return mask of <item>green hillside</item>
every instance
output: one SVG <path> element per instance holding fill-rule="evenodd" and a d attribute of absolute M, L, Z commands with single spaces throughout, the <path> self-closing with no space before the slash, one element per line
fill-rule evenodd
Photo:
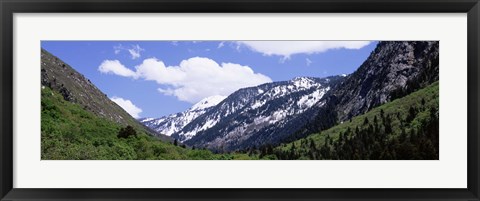
<path fill-rule="evenodd" d="M 148 134 L 143 129 L 135 128 L 137 135 L 124 138 L 117 136 L 122 128 L 121 124 L 97 116 L 93 113 L 84 109 L 78 104 L 66 101 L 61 94 L 46 87 L 42 90 L 41 107 L 42 160 L 179 160 L 240 160 L 257 159 L 318 160 L 393 159 L 426 159 L 435 160 L 439 158 L 438 146 L 439 118 L 438 110 L 439 102 L 439 87 L 437 82 L 416 92 L 373 109 L 367 113 L 353 118 L 327 130 L 287 144 L 283 144 L 277 147 L 265 146 L 247 153 L 215 154 L 208 150 L 181 147 L 161 140 Z"/>
<path fill-rule="evenodd" d="M 41 156 L 42 160 L 133 160 L 138 159 L 157 160 L 161 159 L 174 160 L 178 159 L 193 160 L 234 160 L 251 159 L 247 154 L 215 154 L 207 150 L 201 150 L 190 148 L 186 148 L 162 141 L 155 137 L 148 135 L 145 130 L 134 128 L 137 135 L 124 138 L 117 136 L 122 128 L 121 124 L 99 117 L 93 113 L 84 109 L 78 104 L 66 101 L 60 93 L 52 90 L 48 87 L 42 88 L 41 103 L 41 146 L 42 152 Z"/>
<path fill-rule="evenodd" d="M 108 96 L 101 91 L 88 79 L 69 65 L 47 51 L 43 49 L 41 51 L 41 85 L 49 88 L 63 96 L 64 100 L 77 104 L 87 111 L 91 112 L 96 116 L 121 124 L 125 126 L 130 125 L 136 129 L 141 130 L 151 135 L 155 135 L 162 140 L 168 142 L 173 141 L 173 139 L 167 136 L 157 133 L 139 122 L 131 116 L 122 108 L 111 100 Z"/>
<path fill-rule="evenodd" d="M 439 160 L 439 154 L 438 148 L 439 142 L 439 86 L 438 81 L 429 86 L 404 97 L 385 104 L 373 109 L 365 114 L 355 117 L 332 128 L 288 144 L 283 144 L 276 148 L 264 147 L 260 149 L 260 156 L 263 157 L 283 159 L 330 159 L 334 160 L 379 159 L 401 159 L 410 160 L 415 159 L 422 160 Z"/>

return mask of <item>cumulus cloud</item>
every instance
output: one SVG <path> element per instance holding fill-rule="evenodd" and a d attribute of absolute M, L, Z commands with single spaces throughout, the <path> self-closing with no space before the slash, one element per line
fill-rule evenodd
<path fill-rule="evenodd" d="M 135 105 L 129 100 L 114 96 L 115 97 L 110 98 L 110 99 L 121 107 L 134 118 L 138 118 L 140 117 L 139 115 L 142 111 L 142 109 L 141 109 Z"/>
<path fill-rule="evenodd" d="M 253 86 L 273 81 L 268 77 L 254 72 L 250 67 L 232 63 L 225 63 L 219 64 L 213 60 L 207 58 L 195 57 L 183 61 L 177 66 L 167 66 L 161 61 L 154 58 L 145 60 L 142 64 L 136 67 L 138 76 L 148 80 L 155 81 L 164 87 L 158 89 L 162 94 L 175 96 L 180 100 L 192 103 L 195 103 L 207 97 L 215 95 L 221 95 L 226 96 L 241 88 Z"/>
<path fill-rule="evenodd" d="M 120 61 L 116 60 L 104 60 L 98 68 L 98 69 L 101 73 L 110 74 L 114 74 L 126 77 L 131 77 L 136 78 L 136 73 L 133 71 L 124 66 Z"/>
<path fill-rule="evenodd" d="M 142 48 L 137 44 L 138 45 L 132 45 L 129 47 L 125 47 L 120 44 L 119 45 L 112 47 L 114 48 L 114 52 L 115 54 L 119 54 L 121 51 L 126 50 L 130 55 L 132 59 L 136 59 L 141 57 L 141 52 L 146 50 Z"/>
<path fill-rule="evenodd" d="M 167 66 L 161 61 L 155 58 L 145 59 L 140 65 L 136 66 L 136 73 L 127 77 L 140 78 L 147 80 L 154 81 L 160 85 L 158 91 L 163 94 L 177 97 L 179 100 L 188 102 L 195 103 L 207 97 L 218 95 L 228 96 L 235 91 L 241 88 L 255 86 L 272 81 L 269 77 L 253 71 L 250 67 L 232 63 L 218 63 L 208 58 L 196 57 L 181 61 L 179 65 L 175 66 Z"/>
<path fill-rule="evenodd" d="M 261 53 L 269 56 L 273 55 L 282 56 L 286 59 L 290 57 L 291 55 L 304 53 L 307 54 L 319 53 L 327 51 L 333 49 L 359 49 L 366 46 L 372 42 L 369 41 L 238 41 L 237 44 L 238 44 L 237 48 L 241 46 L 245 46 L 253 51 Z"/>

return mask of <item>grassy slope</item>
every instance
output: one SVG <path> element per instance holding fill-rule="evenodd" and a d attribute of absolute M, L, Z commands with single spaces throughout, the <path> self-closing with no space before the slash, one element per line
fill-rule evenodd
<path fill-rule="evenodd" d="M 92 112 L 97 116 L 116 122 L 120 123 L 125 126 L 128 125 L 132 126 L 136 129 L 154 135 L 166 142 L 173 141 L 171 138 L 163 135 L 159 135 L 154 131 L 145 126 L 132 117 L 118 105 L 111 100 L 92 83 L 86 78 L 72 67 L 42 48 L 41 54 L 42 80 L 42 86 L 47 86 L 63 95 L 68 94 L 69 101 L 81 106 L 86 110 Z"/>
<path fill-rule="evenodd" d="M 119 160 L 142 159 L 150 159 L 154 160 L 163 159 L 189 159 L 193 160 L 214 159 L 222 160 L 225 159 L 252 159 L 247 154 L 214 154 L 207 150 L 194 150 L 186 148 L 182 148 L 159 140 L 147 134 L 141 130 L 137 130 L 137 137 L 121 138 L 116 138 L 121 126 L 104 118 L 101 118 L 86 110 L 77 104 L 65 101 L 60 94 L 47 87 L 42 90 L 41 106 L 42 105 L 41 119 L 42 151 L 41 160 Z"/>
<path fill-rule="evenodd" d="M 288 152 L 292 147 L 293 143 L 300 155 L 299 159 L 309 159 L 307 149 L 302 149 L 302 142 L 304 147 L 310 147 L 310 143 L 312 140 L 319 150 L 325 143 L 327 136 L 334 142 L 338 141 L 340 134 L 344 133 L 349 128 L 353 131 L 357 126 L 361 129 L 366 127 L 364 124 L 365 118 L 369 118 L 370 124 L 376 115 L 380 124 L 382 123 L 380 115 L 382 109 L 384 112 L 385 116 L 390 115 L 392 118 L 392 133 L 387 136 L 387 140 L 398 138 L 404 128 L 405 133 L 410 133 L 413 129 L 416 131 L 422 129 L 422 122 L 429 121 L 430 119 L 430 112 L 429 108 L 434 107 L 438 112 L 439 102 L 439 86 L 438 81 L 429 86 L 404 97 L 385 104 L 373 109 L 365 114 L 352 118 L 351 121 L 344 122 L 336 126 L 317 134 L 313 134 L 306 138 L 298 140 L 294 142 L 278 146 L 273 150 Z M 414 107 L 418 109 L 418 112 L 415 117 L 411 122 L 405 123 L 404 120 L 408 116 L 410 107 Z M 422 99 L 426 101 L 422 106 Z"/>

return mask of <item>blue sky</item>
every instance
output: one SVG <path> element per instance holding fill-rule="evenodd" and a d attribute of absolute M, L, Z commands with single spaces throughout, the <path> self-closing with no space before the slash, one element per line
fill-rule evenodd
<path fill-rule="evenodd" d="M 214 95 L 227 95 L 239 88 L 258 85 L 267 82 L 288 80 L 299 76 L 322 77 L 344 74 L 350 74 L 358 68 L 376 46 L 377 42 L 373 41 L 42 41 L 41 46 L 68 64 L 91 80 L 100 90 L 135 117 L 158 117 L 186 110 L 201 99 Z"/>

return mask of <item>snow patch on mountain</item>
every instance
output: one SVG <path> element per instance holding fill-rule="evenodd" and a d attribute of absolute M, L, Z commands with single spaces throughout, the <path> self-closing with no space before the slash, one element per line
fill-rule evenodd
<path fill-rule="evenodd" d="M 324 89 L 320 89 L 315 91 L 311 94 L 305 95 L 302 97 L 300 99 L 297 103 L 298 106 L 302 108 L 306 109 L 311 107 L 316 103 L 324 96 L 326 92 L 330 90 L 330 87 L 328 87 Z"/>
<path fill-rule="evenodd" d="M 295 87 L 299 88 L 303 88 L 304 89 L 312 87 L 313 85 L 317 85 L 319 83 L 317 83 L 313 80 L 311 78 L 305 77 L 296 77 L 291 81 Z"/>
<path fill-rule="evenodd" d="M 228 96 L 214 95 L 216 96 L 211 96 L 204 99 L 200 101 L 194 105 L 192 106 L 190 110 L 199 110 L 215 106 L 216 105 L 225 99 Z"/>
<path fill-rule="evenodd" d="M 210 108 L 216 105 L 226 98 L 226 96 L 215 95 L 215 96 L 207 97 L 194 105 L 189 109 L 183 112 L 178 113 L 155 119 L 153 118 L 146 118 L 140 121 L 147 126 L 162 134 L 170 136 L 174 133 L 178 132 L 179 130 L 199 116 L 205 113 Z M 192 136 L 195 134 L 191 133 L 188 135 Z"/>

